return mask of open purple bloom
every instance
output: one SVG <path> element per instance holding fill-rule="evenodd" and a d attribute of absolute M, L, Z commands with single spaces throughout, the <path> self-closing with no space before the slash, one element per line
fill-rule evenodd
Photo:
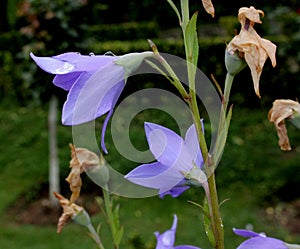
<path fill-rule="evenodd" d="M 241 244 L 239 246 L 237 249 L 254 249 L 252 248 L 259 249 L 287 249 L 289 248 L 286 243 L 278 239 L 268 237 L 263 233 L 258 233 L 251 231 L 243 229 L 236 229 L 234 228 L 233 230 L 235 234 L 245 237 L 249 237 L 249 239 L 245 241 Z"/>
<path fill-rule="evenodd" d="M 113 112 L 114 107 L 125 85 L 126 80 L 130 73 L 134 71 L 140 64 L 145 57 L 153 55 L 149 52 L 139 53 L 134 53 L 121 56 L 101 55 L 84 55 L 74 52 L 70 52 L 51 57 L 38 57 L 31 53 L 30 56 L 42 70 L 55 75 L 53 84 L 69 92 L 63 107 L 62 116 L 62 123 L 65 125 L 76 125 L 88 122 L 108 113 L 103 125 L 101 144 L 104 151 L 107 152 L 104 142 L 104 137 L 107 124 Z"/>
<path fill-rule="evenodd" d="M 205 173 L 201 170 L 203 166 L 203 160 L 198 141 L 196 130 L 194 125 L 190 126 L 186 134 L 184 139 L 171 130 L 162 126 L 153 123 L 145 122 L 145 131 L 150 150 L 156 159 L 156 162 L 148 164 L 142 164 L 127 174 L 125 178 L 134 183 L 145 187 L 158 189 L 161 199 L 164 195 L 169 194 L 176 197 L 188 189 L 192 179 L 200 185 L 206 181 Z M 198 176 L 202 176 L 201 180 Z M 195 177 L 192 175 L 198 175 Z M 187 177 L 189 174 L 190 178 Z"/>
<path fill-rule="evenodd" d="M 177 225 L 177 217 L 178 216 L 174 215 L 174 219 L 173 224 L 170 230 L 168 230 L 161 234 L 158 232 L 156 232 L 154 233 L 156 237 L 157 241 L 156 249 L 201 249 L 199 248 L 194 246 L 186 245 L 174 246 L 175 241 L 175 237 Z"/>

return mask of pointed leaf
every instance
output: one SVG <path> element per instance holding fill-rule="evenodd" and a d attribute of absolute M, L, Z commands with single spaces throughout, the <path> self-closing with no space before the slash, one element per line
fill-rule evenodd
<path fill-rule="evenodd" d="M 192 63 L 195 67 L 196 69 L 198 59 L 199 49 L 197 31 L 197 20 L 198 12 L 195 12 L 194 14 L 187 24 L 187 26 L 185 32 L 185 37 L 187 53 L 187 57 L 188 61 Z"/>
<path fill-rule="evenodd" d="M 167 1 L 173 9 L 175 12 L 179 20 L 179 24 L 180 23 L 182 22 L 179 10 L 178 9 L 175 4 L 174 4 L 172 0 L 167 0 Z"/>
<path fill-rule="evenodd" d="M 215 248 L 216 243 L 214 237 L 213 231 L 212 228 L 211 220 L 208 215 L 203 215 L 203 219 L 204 223 L 205 232 L 213 248 Z M 209 213 L 209 208 L 207 199 L 205 196 L 203 205 L 204 211 L 204 213 Z"/>

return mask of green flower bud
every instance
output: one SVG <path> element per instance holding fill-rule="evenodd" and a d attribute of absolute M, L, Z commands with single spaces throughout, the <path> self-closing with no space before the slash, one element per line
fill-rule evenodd
<path fill-rule="evenodd" d="M 226 50 L 225 53 L 225 64 L 227 71 L 230 75 L 234 76 L 240 72 L 243 69 L 247 66 L 247 64 L 245 60 L 239 57 L 239 56 L 236 52 L 232 54 L 232 53 Z"/>
<path fill-rule="evenodd" d="M 84 226 L 88 227 L 89 225 L 90 227 L 91 223 L 90 217 L 86 210 L 82 208 L 82 209 L 72 216 L 72 220 L 78 224 Z"/>

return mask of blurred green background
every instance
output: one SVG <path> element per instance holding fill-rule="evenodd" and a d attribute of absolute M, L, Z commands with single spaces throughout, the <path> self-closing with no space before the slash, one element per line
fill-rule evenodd
<path fill-rule="evenodd" d="M 5 0 L 0 3 L 0 137 L 2 142 L 0 146 L 0 248 L 96 248 L 85 229 L 69 222 L 60 235 L 56 234 L 56 224 L 59 214 L 51 212 L 43 203 L 48 193 L 48 135 L 47 120 L 49 100 L 53 95 L 57 96 L 61 108 L 67 93 L 51 85 L 52 77 L 38 68 L 29 57 L 30 51 L 40 56 L 50 56 L 69 51 L 77 51 L 83 54 L 102 54 L 110 50 L 117 55 L 133 52 L 150 50 L 147 39 L 153 40 L 161 52 L 182 56 L 184 51 L 177 18 L 166 1 L 156 0 L 129 1 L 115 0 L 98 1 L 94 0 L 25 0 Z M 265 11 L 262 25 L 256 25 L 257 33 L 277 44 L 277 66 L 273 69 L 269 60 L 265 64 L 260 83 L 262 99 L 258 99 L 254 92 L 249 68 L 244 69 L 235 79 L 232 90 L 231 101 L 234 105 L 232 123 L 225 151 L 216 173 L 220 200 L 231 199 L 222 205 L 221 210 L 224 221 L 227 248 L 236 247 L 242 239 L 232 234 L 232 227 L 250 227 L 259 232 L 265 231 L 269 235 L 294 243 L 300 243 L 300 193 L 299 189 L 300 175 L 300 132 L 288 122 L 287 127 L 293 149 L 289 152 L 283 152 L 278 148 L 276 131 L 266 118 L 274 100 L 278 98 L 298 99 L 300 91 L 300 51 L 300 5 L 298 1 L 245 1 L 215 2 L 216 16 L 213 20 L 203 9 L 200 1 L 191 1 L 191 11 L 199 10 L 198 32 L 200 49 L 199 68 L 207 75 L 213 75 L 222 87 L 226 73 L 223 60 L 225 45 L 240 28 L 236 17 L 239 7 L 252 6 Z M 162 232 L 171 227 L 174 212 L 179 218 L 176 244 L 191 244 L 210 249 L 202 227 L 202 211 L 186 201 L 202 202 L 203 194 L 200 189 L 192 189 L 177 199 L 167 197 L 163 200 L 153 197 L 145 199 L 130 199 L 115 197 L 121 206 L 121 220 L 124 224 L 125 234 L 123 248 L 155 248 L 154 231 Z M 156 122 L 176 129 L 176 124 L 170 123 L 169 115 L 153 110 L 148 110 L 136 116 L 132 126 L 131 138 L 134 144 L 146 148 L 143 126 L 144 121 Z M 68 144 L 72 141 L 72 129 L 58 124 L 58 142 L 62 193 L 69 195 L 69 189 L 64 179 L 68 175 L 70 155 Z M 103 222 L 104 243 L 109 243 L 110 236 L 94 199 L 95 195 L 101 195 L 101 190 L 85 176 L 81 202 L 94 214 L 93 223 Z M 137 165 L 122 157 L 113 146 L 113 142 L 108 128 L 107 142 L 110 152 L 106 158 L 116 169 L 125 173 Z M 122 98 L 135 91 L 155 84 L 147 77 L 143 79 L 129 79 Z M 99 134 L 103 119 L 99 118 Z M 170 86 L 163 86 L 171 91 L 175 90 Z"/>

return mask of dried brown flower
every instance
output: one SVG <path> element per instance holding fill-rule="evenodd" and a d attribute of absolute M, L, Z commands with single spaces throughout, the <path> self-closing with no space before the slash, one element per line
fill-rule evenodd
<path fill-rule="evenodd" d="M 70 145 L 71 151 L 71 155 L 70 166 L 71 170 L 66 180 L 70 185 L 70 190 L 71 188 L 72 194 L 70 200 L 71 203 L 75 202 L 78 198 L 80 194 L 82 184 L 82 180 L 80 175 L 88 168 L 96 166 L 100 164 L 100 161 L 98 156 L 94 153 L 84 148 L 75 148 L 75 146 L 71 144 Z"/>
<path fill-rule="evenodd" d="M 285 151 L 287 150 L 291 150 L 291 146 L 290 145 L 286 127 L 285 123 L 285 119 L 292 119 L 296 113 L 300 114 L 300 104 L 299 102 L 287 99 L 278 99 L 273 102 L 273 105 L 268 114 L 268 118 L 270 122 L 273 122 L 276 128 L 279 140 L 278 143 L 280 147 L 280 149 Z"/>
<path fill-rule="evenodd" d="M 213 17 L 215 16 L 215 12 L 214 7 L 211 0 L 202 0 L 202 2 L 203 6 L 207 13 L 211 15 Z"/>
<path fill-rule="evenodd" d="M 63 209 L 63 212 L 58 221 L 57 232 L 58 233 L 60 233 L 69 218 L 72 218 L 82 211 L 83 211 L 83 207 L 80 206 L 74 203 L 72 203 L 67 199 L 61 195 L 55 192 L 54 191 L 54 196 L 58 199 Z"/>
<path fill-rule="evenodd" d="M 276 51 L 276 45 L 269 41 L 260 37 L 256 32 L 254 28 L 254 23 L 262 23 L 260 19 L 260 15 L 264 16 L 264 12 L 261 10 L 257 10 L 252 6 L 249 8 L 245 7 L 239 8 L 238 19 L 241 24 L 241 28 L 240 33 L 233 38 L 227 46 L 227 51 L 232 54 L 236 53 L 242 58 L 244 58 L 250 68 L 254 86 L 255 91 L 258 97 L 260 97 L 259 86 L 259 82 L 265 61 L 269 57 L 272 63 L 272 67 L 276 67 L 276 59 L 275 55 Z"/>

